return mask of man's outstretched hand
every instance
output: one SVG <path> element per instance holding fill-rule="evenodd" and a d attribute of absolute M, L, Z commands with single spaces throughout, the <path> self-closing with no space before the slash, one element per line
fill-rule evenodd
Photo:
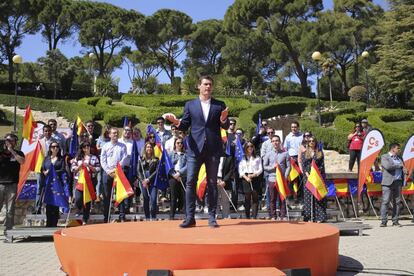
<path fill-rule="evenodd" d="M 229 110 L 227 106 L 221 113 L 220 120 L 221 122 L 225 122 L 227 119 Z"/>
<path fill-rule="evenodd" d="M 170 113 L 169 113 L 165 115 L 165 119 L 169 121 L 173 124 L 177 126 L 180 124 L 180 120 L 178 120 L 174 114 Z"/>

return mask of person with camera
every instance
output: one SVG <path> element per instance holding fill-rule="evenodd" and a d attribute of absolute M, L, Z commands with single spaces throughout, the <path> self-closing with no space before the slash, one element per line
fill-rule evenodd
<path fill-rule="evenodd" d="M 358 171 L 359 171 L 361 152 L 365 136 L 366 135 L 362 128 L 360 123 L 356 123 L 355 126 L 354 131 L 348 135 L 348 144 L 350 157 L 349 162 L 348 172 L 352 172 L 355 162 L 356 161 L 357 161 Z"/>
<path fill-rule="evenodd" d="M 11 134 L 7 134 L 4 139 L 0 140 L 0 213 L 4 203 L 6 210 L 6 217 L 4 223 L 6 230 L 13 228 L 14 222 L 15 202 L 17 190 L 17 184 L 19 180 L 19 174 L 20 166 L 24 163 L 25 159 L 23 152 L 15 149 L 18 139 L 17 135 Z"/>

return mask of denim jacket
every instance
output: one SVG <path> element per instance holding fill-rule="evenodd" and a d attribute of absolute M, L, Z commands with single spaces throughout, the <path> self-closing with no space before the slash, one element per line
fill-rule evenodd
<path fill-rule="evenodd" d="M 178 172 L 179 172 L 181 176 L 186 176 L 187 170 L 187 161 L 186 154 L 179 154 L 176 152 L 172 152 L 170 156 L 170 158 L 174 167 L 180 159 L 180 168 Z M 174 173 L 173 169 L 170 173 L 170 174 Z"/>

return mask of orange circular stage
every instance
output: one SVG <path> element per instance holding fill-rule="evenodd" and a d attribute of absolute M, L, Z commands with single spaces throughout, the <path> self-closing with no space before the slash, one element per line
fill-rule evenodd
<path fill-rule="evenodd" d="M 297 222 L 283 222 L 252 220 L 220 220 L 220 228 L 209 228 L 206 221 L 197 221 L 197 227 L 185 229 L 178 228 L 179 221 L 136 222 L 110 224 L 101 224 L 62 229 L 54 234 L 54 240 L 56 251 L 65 272 L 72 276 L 79 275 L 124 275 L 146 275 L 147 269 L 167 269 L 172 270 L 220 268 L 259 267 L 275 267 L 279 269 L 298 268 L 311 268 L 312 275 L 335 275 L 338 263 L 339 232 L 337 228 L 324 224 Z"/>

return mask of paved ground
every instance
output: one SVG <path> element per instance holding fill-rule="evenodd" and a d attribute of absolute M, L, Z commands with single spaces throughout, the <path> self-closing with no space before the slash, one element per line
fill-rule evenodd
<path fill-rule="evenodd" d="M 379 222 L 375 220 L 366 220 L 365 223 L 369 224 L 374 228 L 369 230 L 364 230 L 364 236 L 357 236 L 353 235 L 341 236 L 339 249 L 340 259 L 340 265 L 337 275 L 414 275 L 414 223 L 408 220 L 401 220 L 403 227 L 397 228 L 389 226 L 386 228 L 379 228 Z M 60 266 L 59 261 L 55 253 L 53 242 L 50 240 L 35 239 L 15 242 L 12 244 L 3 243 L 4 236 L 0 236 L 0 276 L 38 275 L 59 276 L 65 274 L 59 270 Z"/>

